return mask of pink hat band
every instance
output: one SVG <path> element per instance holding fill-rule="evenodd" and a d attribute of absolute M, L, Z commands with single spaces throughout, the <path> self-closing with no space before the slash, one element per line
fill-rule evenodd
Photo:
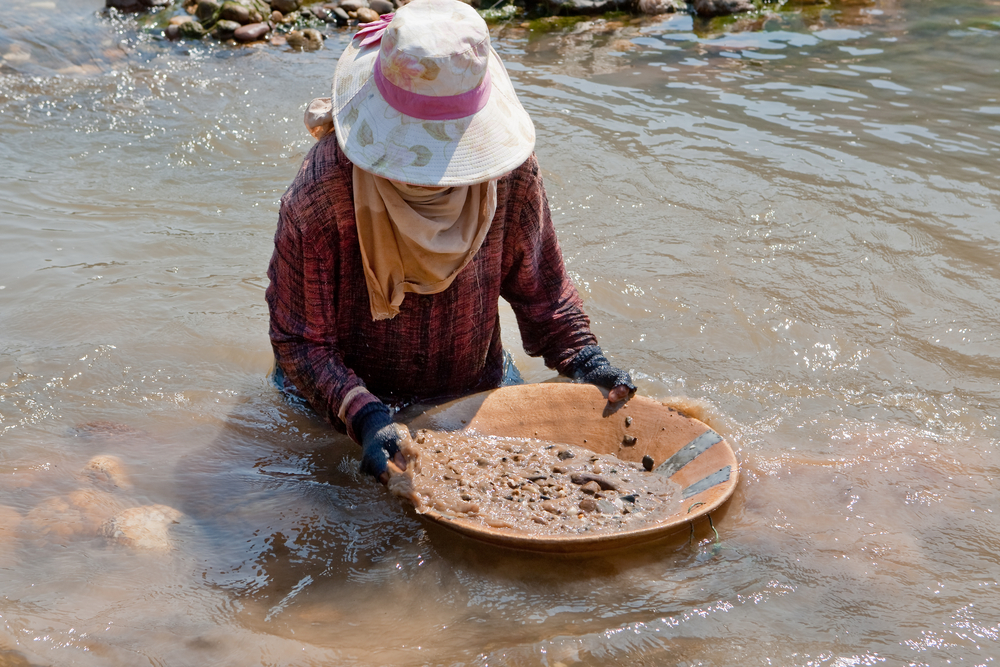
<path fill-rule="evenodd" d="M 479 85 L 464 93 L 448 96 L 433 96 L 418 94 L 400 87 L 389 80 L 382 73 L 380 59 L 376 58 L 374 63 L 373 77 L 379 91 L 386 102 L 395 110 L 405 115 L 423 120 L 439 121 L 446 120 L 453 120 L 470 116 L 484 108 L 489 101 L 491 89 L 491 81 L 488 68 Z"/>

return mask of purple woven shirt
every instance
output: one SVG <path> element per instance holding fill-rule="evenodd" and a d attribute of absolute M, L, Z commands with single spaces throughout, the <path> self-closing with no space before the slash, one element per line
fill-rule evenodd
<path fill-rule="evenodd" d="M 583 347 L 596 343 L 577 291 L 566 274 L 535 155 L 498 181 L 496 214 L 480 250 L 446 290 L 432 295 L 407 294 L 393 319 L 372 321 L 354 214 L 352 167 L 332 134 L 317 143 L 305 159 L 299 173 L 282 198 L 266 297 L 270 312 L 270 337 L 278 366 L 316 412 L 340 429 L 344 426 L 338 417 L 343 400 L 355 387 L 364 386 L 374 395 L 362 393 L 348 403 L 344 420 L 348 426 L 354 414 L 371 401 L 381 399 L 390 404 L 450 398 L 499 386 L 504 372 L 498 299 L 508 300 L 516 315 L 524 349 L 530 355 L 543 357 L 547 366 L 562 372 Z"/>

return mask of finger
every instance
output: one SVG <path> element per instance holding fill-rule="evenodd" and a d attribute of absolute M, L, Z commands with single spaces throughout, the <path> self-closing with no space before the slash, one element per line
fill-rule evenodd
<path fill-rule="evenodd" d="M 611 403 L 616 403 L 627 397 L 630 391 L 628 387 L 624 385 L 618 385 L 609 391 L 608 400 Z"/>

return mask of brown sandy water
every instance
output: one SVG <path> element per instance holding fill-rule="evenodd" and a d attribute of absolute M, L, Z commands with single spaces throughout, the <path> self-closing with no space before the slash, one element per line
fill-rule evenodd
<path fill-rule="evenodd" d="M 264 379 L 270 365 L 263 291 L 278 200 L 312 142 L 299 121 L 307 100 L 325 94 L 344 36 L 333 36 L 321 52 L 166 44 L 141 31 L 133 20 L 101 17 L 97 0 L 11 1 L 0 12 L 0 665 L 559 665 L 990 665 L 1000 656 L 1000 544 L 997 448 L 1000 401 L 1000 194 L 1000 6 L 987 0 L 861 1 L 785 8 L 768 17 L 704 26 L 682 17 L 584 25 L 547 33 L 498 28 L 496 42 L 539 132 L 537 145 L 564 253 L 606 350 L 650 397 L 685 396 L 705 404 L 711 423 L 736 446 L 744 475 L 732 503 L 692 532 L 643 548 L 575 560 L 496 551 L 428 525 L 357 471 L 359 448 L 278 397 Z M 97 533 L 97 527 L 117 510 L 158 505 L 180 511 L 165 550 L 132 548 Z M 504 335 L 528 381 L 550 380 L 553 374 L 522 353 L 511 316 Z M 125 477 L 120 485 L 81 471 L 95 455 L 117 456 Z"/>

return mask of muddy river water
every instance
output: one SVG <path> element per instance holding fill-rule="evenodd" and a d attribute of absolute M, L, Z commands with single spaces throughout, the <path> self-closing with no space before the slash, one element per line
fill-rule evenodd
<path fill-rule="evenodd" d="M 0 663 L 6 665 L 993 665 L 1000 657 L 1000 75 L 1000 4 L 993 0 L 848 0 L 781 7 L 751 19 L 703 24 L 686 15 L 592 22 L 549 31 L 498 26 L 493 37 L 538 131 L 537 148 L 566 261 L 605 349 L 649 397 L 685 396 L 705 403 L 711 425 L 736 448 L 743 476 L 732 502 L 688 533 L 640 548 L 578 559 L 488 549 L 429 524 L 357 470 L 360 449 L 272 391 L 264 289 L 278 200 L 313 141 L 300 122 L 305 103 L 325 93 L 347 35 L 332 32 L 322 51 L 164 43 L 130 19 L 101 15 L 99 0 L 4 0 L 0 9 Z M 96 529 L 108 511 L 157 507 L 166 542 L 130 545 Z M 504 338 L 528 382 L 551 380 L 553 373 L 523 354 L 510 310 L 504 312 Z"/>

